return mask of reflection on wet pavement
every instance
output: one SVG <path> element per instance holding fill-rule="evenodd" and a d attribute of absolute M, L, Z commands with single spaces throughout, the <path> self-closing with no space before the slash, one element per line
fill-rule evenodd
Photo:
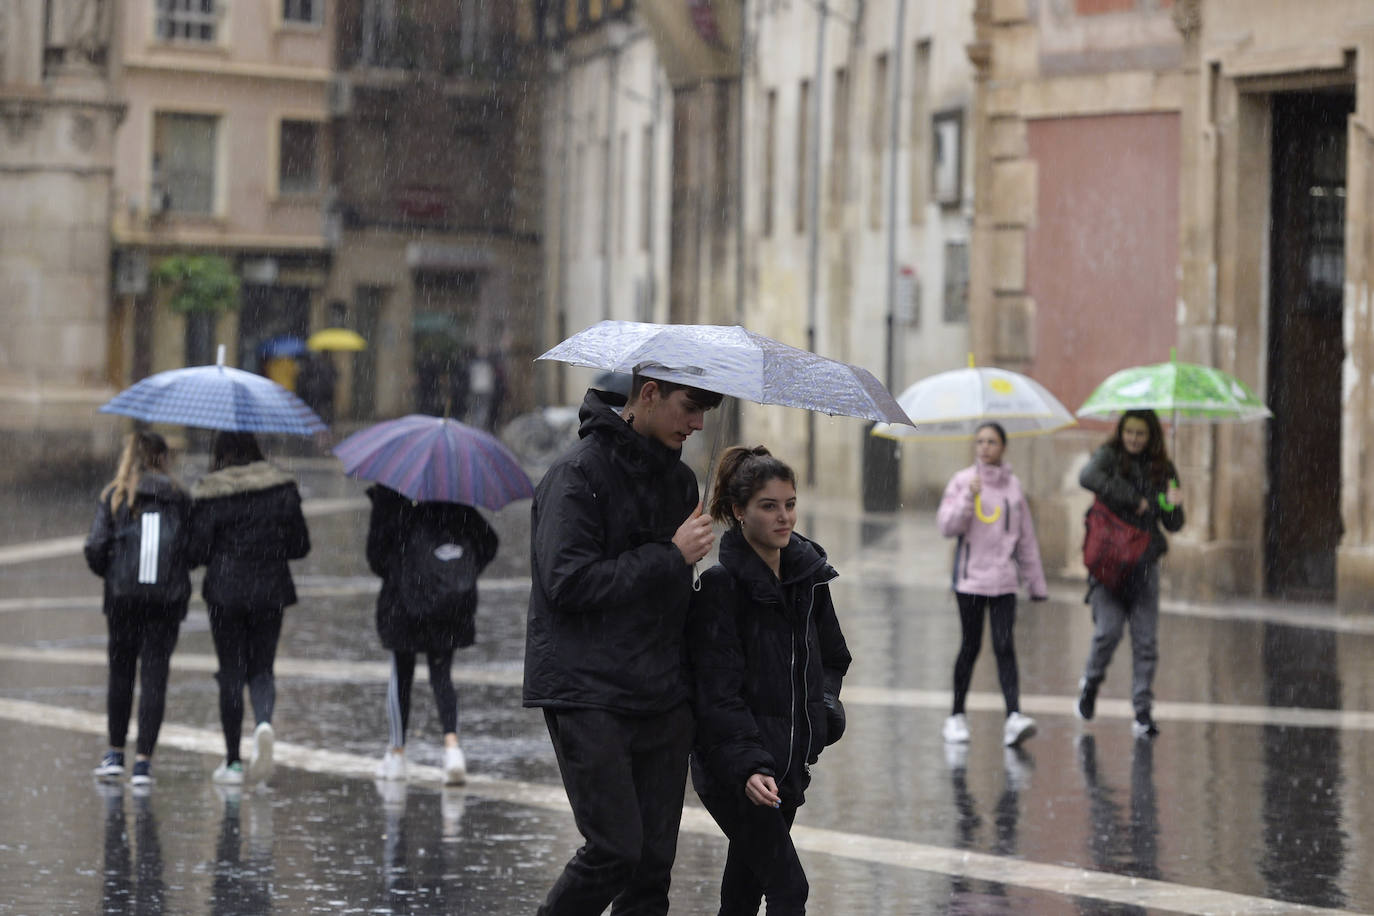
<path fill-rule="evenodd" d="M 1070 716 L 1078 665 L 1091 632 L 1080 594 L 1024 609 L 1017 626 L 1025 707 L 1040 723 L 1040 733 L 1020 751 L 1002 749 L 994 665 L 979 665 L 969 706 L 972 744 L 949 755 L 939 738 L 959 625 L 943 581 L 948 546 L 923 530 L 929 517 L 868 517 L 826 505 L 806 520 L 841 569 L 834 591 L 856 662 L 845 688 L 850 732 L 823 755 L 795 833 L 812 883 L 813 913 L 1010 913 L 1297 912 L 1322 907 L 1374 910 L 1374 880 L 1364 867 L 1374 816 L 1359 779 L 1374 751 L 1374 638 L 1360 628 L 1294 625 L 1241 614 L 1167 614 L 1161 624 L 1160 739 L 1151 743 L 1132 740 L 1127 723 L 1128 665 L 1108 676 L 1097 722 L 1084 726 Z M 0 736 L 9 777 L 0 787 L 0 913 L 326 913 L 351 912 L 528 914 L 580 840 L 567 812 L 541 716 L 520 707 L 519 683 L 528 577 L 528 504 L 494 515 L 503 550 L 482 583 L 477 645 L 457 655 L 461 736 L 474 779 L 463 790 L 439 787 L 440 727 L 427 693 L 419 691 L 410 722 L 415 776 L 407 787 L 376 783 L 370 772 L 385 743 L 386 660 L 372 628 L 376 581 L 360 572 L 366 512 L 349 506 L 361 490 L 320 475 L 309 484 L 328 512 L 311 514 L 316 551 L 296 567 L 303 601 L 288 613 L 279 658 L 277 727 L 282 765 L 270 789 L 217 790 L 207 779 L 219 753 L 213 651 L 201 604 L 192 607 L 174 660 L 167 719 L 149 794 L 91 782 L 104 731 L 104 631 L 96 582 L 73 553 L 0 561 L 5 590 L 0 597 Z M 675 913 L 714 912 L 725 844 L 690 794 L 672 892 Z M 69 538 L 84 529 L 86 509 L 59 500 L 48 524 L 30 523 L 25 540 Z"/>

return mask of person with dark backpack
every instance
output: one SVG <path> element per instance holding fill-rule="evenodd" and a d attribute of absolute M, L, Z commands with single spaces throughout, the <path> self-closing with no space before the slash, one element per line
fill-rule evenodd
<path fill-rule="evenodd" d="M 445 784 L 456 785 L 466 782 L 466 761 L 459 744 L 457 728 L 458 703 L 450 671 L 455 650 L 474 644 L 478 576 L 493 559 L 500 544 L 496 533 L 476 509 L 463 504 L 432 501 L 416 502 L 379 483 L 367 489 L 372 506 L 366 549 L 369 566 L 383 580 L 376 607 L 376 627 L 383 646 L 393 654 L 387 701 L 390 741 L 376 772 L 379 779 L 395 783 L 406 780 L 405 744 L 416 656 L 424 653 L 444 735 L 443 775 Z"/>
<path fill-rule="evenodd" d="M 127 438 L 114 479 L 102 490 L 93 524 L 84 546 L 85 559 L 92 572 L 104 579 L 103 610 L 107 620 L 109 672 L 107 703 L 109 748 L 93 772 L 101 779 L 114 779 L 124 774 L 126 737 L 132 710 L 135 672 L 141 658 L 141 684 L 136 755 L 130 783 L 138 787 L 152 784 L 151 761 L 164 713 L 169 667 L 191 592 L 186 549 L 187 526 L 191 503 L 189 495 L 168 471 L 169 449 L 164 439 L 156 433 L 138 430 Z"/>

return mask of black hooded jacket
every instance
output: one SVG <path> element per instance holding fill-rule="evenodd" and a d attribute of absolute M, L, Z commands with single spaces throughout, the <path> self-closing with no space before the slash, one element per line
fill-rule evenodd
<path fill-rule="evenodd" d="M 680 452 L 634 431 L 613 408 L 624 405 L 623 396 L 589 389 L 580 412 L 580 441 L 552 465 L 538 485 L 533 502 L 531 548 L 532 584 L 527 625 L 523 701 L 527 707 L 602 709 L 625 715 L 646 716 L 666 712 L 687 700 L 683 638 L 693 571 L 671 539 L 699 502 L 695 473 L 680 461 Z"/>
<path fill-rule="evenodd" d="M 442 652 L 472 645 L 475 640 L 475 616 L 477 605 L 476 577 L 494 558 L 500 542 L 497 535 L 478 510 L 465 504 L 431 501 L 415 502 L 394 490 L 379 484 L 367 489 L 372 506 L 365 552 L 370 569 L 383 579 L 376 606 L 376 626 L 383 646 L 391 651 Z M 406 553 L 433 550 L 438 544 L 425 542 L 425 537 L 442 533 L 442 542 L 454 543 L 471 552 L 474 583 L 469 600 L 445 607 L 432 598 L 417 607 L 408 607 L 404 595 L 420 590 L 402 581 Z"/>
<path fill-rule="evenodd" d="M 122 505 L 118 511 L 112 510 L 110 495 L 101 499 L 84 547 L 85 560 L 92 572 L 106 579 L 104 591 L 103 610 L 108 615 L 114 600 L 108 575 L 113 560 L 119 529 L 132 518 L 148 511 L 161 512 L 177 534 L 173 542 L 169 576 L 159 597 L 159 602 L 181 617 L 185 616 L 191 592 L 187 554 L 187 526 L 191 510 L 191 497 L 167 475 L 150 471 L 142 474 L 135 489 L 132 504 Z M 121 558 L 121 561 L 138 563 L 136 559 Z"/>
<path fill-rule="evenodd" d="M 824 692 L 837 696 L 851 659 L 827 586 L 836 575 L 820 546 L 794 532 L 782 553 L 778 578 L 737 529 L 721 536 L 719 563 L 701 576 L 701 590 L 693 595 L 688 630 L 688 648 L 693 680 L 693 704 L 698 726 L 691 770 L 694 785 L 699 795 L 741 795 L 748 778 L 757 772 L 775 777 L 785 807 L 802 805 L 811 766 L 828 743 Z"/>
<path fill-rule="evenodd" d="M 233 465 L 208 474 L 192 487 L 193 504 L 188 555 L 192 566 L 207 565 L 201 593 L 208 605 L 243 611 L 274 610 L 294 604 L 298 600 L 287 560 L 304 558 L 310 551 L 310 539 L 296 483 L 290 475 L 263 460 L 242 465 Z"/>

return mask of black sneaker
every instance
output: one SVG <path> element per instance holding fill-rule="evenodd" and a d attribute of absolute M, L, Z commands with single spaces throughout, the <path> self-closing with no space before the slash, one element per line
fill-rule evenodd
<path fill-rule="evenodd" d="M 111 750 L 105 753 L 99 764 L 93 771 L 94 776 L 101 778 L 113 778 L 121 776 L 124 771 L 124 756 L 123 752 Z"/>
<path fill-rule="evenodd" d="M 150 760 L 140 760 L 135 762 L 131 779 L 131 785 L 136 786 L 149 786 L 153 781 L 151 774 Z"/>
<path fill-rule="evenodd" d="M 1159 730 L 1149 711 L 1143 711 L 1137 713 L 1132 725 L 1132 734 L 1136 739 L 1153 738 L 1159 734 Z"/>
<path fill-rule="evenodd" d="M 1095 705 L 1098 687 L 1096 683 L 1091 683 L 1085 678 L 1081 678 L 1079 683 L 1080 693 L 1076 705 L 1076 713 L 1081 720 L 1088 721 L 1093 719 L 1095 714 Z"/>

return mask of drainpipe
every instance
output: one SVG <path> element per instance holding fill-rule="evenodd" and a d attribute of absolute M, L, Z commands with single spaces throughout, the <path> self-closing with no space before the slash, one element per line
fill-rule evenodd
<path fill-rule="evenodd" d="M 616 151 L 617 99 L 619 92 L 619 66 L 623 43 L 618 31 L 612 30 L 607 32 L 608 39 L 612 42 L 610 58 L 608 62 L 609 74 L 609 85 L 607 107 L 607 134 L 605 147 L 606 153 L 603 166 L 601 244 L 602 256 L 602 310 L 604 319 L 611 319 L 612 295 L 612 238 L 611 227 L 614 208 L 612 204 L 614 196 L 611 189 Z"/>
<path fill-rule="evenodd" d="M 890 99 L 890 132 L 888 166 L 889 176 L 888 191 L 887 300 L 885 361 L 885 383 L 891 391 L 894 385 L 895 360 L 894 355 L 895 339 L 897 275 L 896 259 L 897 237 L 897 167 L 900 130 L 900 102 L 906 5 L 906 0 L 897 0 Z"/>
<path fill-rule="evenodd" d="M 571 111 L 572 105 L 571 76 L 564 59 L 564 65 L 556 70 L 555 76 L 561 76 L 563 84 L 562 121 L 562 140 L 559 155 L 561 162 L 561 175 L 559 183 L 559 221 L 558 246 L 557 306 L 555 334 L 557 343 L 562 339 L 567 327 L 568 276 L 570 258 L 568 239 L 569 231 L 569 154 L 572 116 Z M 555 404 L 565 404 L 566 367 L 559 363 L 554 369 L 555 377 Z"/>
<path fill-rule="evenodd" d="M 645 184 L 646 199 L 643 204 L 646 210 L 645 220 L 647 227 L 646 251 L 647 267 L 647 313 L 636 316 L 641 320 L 656 321 L 658 316 L 657 302 L 658 296 L 656 197 L 658 181 L 658 144 L 661 115 L 661 83 L 656 56 L 650 65 L 652 84 L 651 109 L 651 126 L 648 139 L 649 149 L 646 159 L 647 177 Z"/>
<path fill-rule="evenodd" d="M 817 338 L 818 308 L 819 218 L 819 184 L 822 101 L 824 82 L 824 58 L 828 5 L 826 0 L 819 0 L 818 7 L 819 17 L 816 44 L 814 77 L 812 83 L 813 94 L 808 157 L 808 254 L 807 349 L 815 353 Z M 816 419 L 814 411 L 807 411 L 806 481 L 809 487 L 816 483 Z"/>

